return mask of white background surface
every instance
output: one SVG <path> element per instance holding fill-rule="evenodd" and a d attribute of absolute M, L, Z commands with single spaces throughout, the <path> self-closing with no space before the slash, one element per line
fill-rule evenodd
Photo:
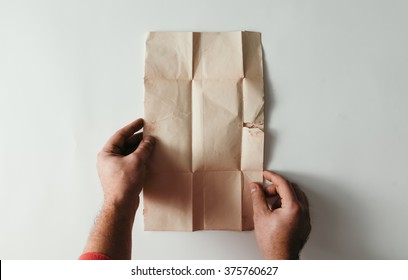
<path fill-rule="evenodd" d="M 143 114 L 143 76 L 144 42 L 147 31 L 224 31 L 247 30 L 262 32 L 265 62 L 266 140 L 265 168 L 280 172 L 303 187 L 310 199 L 313 229 L 302 255 L 303 259 L 407 259 L 408 168 L 408 51 L 407 18 L 408 1 L 270 1 L 180 1 L 124 1 L 81 0 L 59 1 L 0 0 L 0 259 L 76 259 L 80 254 L 101 203 L 102 194 L 95 167 L 95 156 L 110 135 L 117 129 Z M 140 259 L 245 259 L 260 258 L 253 232 L 143 232 L 141 207 L 137 214 L 134 231 L 133 258 Z"/>

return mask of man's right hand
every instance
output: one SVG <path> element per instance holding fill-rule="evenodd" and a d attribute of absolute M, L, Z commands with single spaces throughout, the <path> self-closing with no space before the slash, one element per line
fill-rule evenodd
<path fill-rule="evenodd" d="M 250 183 L 250 186 L 253 205 L 255 233 L 259 248 L 266 259 L 298 259 L 300 251 L 303 247 L 309 235 L 311 229 L 308 200 L 305 194 L 297 185 L 289 183 L 286 179 L 275 173 L 268 171 L 263 171 L 264 178 L 273 183 L 264 189 L 257 183 Z M 267 201 L 266 197 L 275 199 L 271 206 Z"/>

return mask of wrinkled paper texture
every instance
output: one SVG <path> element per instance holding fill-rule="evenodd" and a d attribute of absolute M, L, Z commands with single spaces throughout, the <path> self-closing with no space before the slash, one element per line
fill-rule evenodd
<path fill-rule="evenodd" d="M 148 34 L 146 45 L 145 70 L 145 121 L 144 134 L 153 136 L 158 140 L 148 167 L 148 173 L 144 191 L 144 216 L 145 230 L 171 230 L 184 231 L 207 230 L 253 230 L 251 193 L 247 185 L 251 182 L 262 182 L 264 135 L 264 100 L 261 34 L 254 32 L 223 32 L 219 33 L 179 32 L 153 32 Z"/>

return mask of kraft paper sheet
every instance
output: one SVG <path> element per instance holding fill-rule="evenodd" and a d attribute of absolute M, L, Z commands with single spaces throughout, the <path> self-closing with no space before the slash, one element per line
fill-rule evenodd
<path fill-rule="evenodd" d="M 250 182 L 262 182 L 264 135 L 264 100 L 261 34 L 254 32 L 232 32 L 210 33 L 188 32 L 153 32 L 148 34 L 146 43 L 145 72 L 144 82 L 145 88 L 145 135 L 152 135 L 158 140 L 148 168 L 147 180 L 144 190 L 144 216 L 145 230 L 169 230 L 184 231 L 207 230 L 253 230 L 252 207 L 250 192 L 247 186 Z"/>

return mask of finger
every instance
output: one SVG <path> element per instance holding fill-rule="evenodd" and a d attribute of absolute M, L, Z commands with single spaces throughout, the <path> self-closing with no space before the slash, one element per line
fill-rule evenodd
<path fill-rule="evenodd" d="M 124 156 L 126 156 L 134 152 L 138 146 L 141 141 L 143 137 L 143 133 L 141 132 L 139 133 L 133 134 L 132 136 L 125 141 L 124 149 L 122 149 L 122 153 L 120 153 Z"/>
<path fill-rule="evenodd" d="M 277 185 L 272 184 L 272 185 L 267 186 L 264 188 L 264 192 L 266 196 L 266 199 L 268 203 L 270 206 L 271 210 L 273 210 L 281 207 L 281 199 L 278 194 L 276 190 Z"/>
<path fill-rule="evenodd" d="M 288 181 L 281 176 L 273 172 L 269 171 L 264 171 L 263 174 L 265 178 L 266 179 L 274 183 L 272 184 L 277 186 L 276 187 L 276 191 L 280 197 L 281 198 L 281 202 L 282 208 L 286 207 L 290 207 L 292 204 L 297 202 L 296 194 L 295 193 L 293 189 L 288 182 Z"/>
<path fill-rule="evenodd" d="M 139 132 L 139 133 L 134 134 L 127 139 L 125 145 L 130 148 L 131 147 L 132 147 L 136 148 L 139 144 L 143 138 L 143 132 Z"/>
<path fill-rule="evenodd" d="M 264 188 L 264 193 L 267 194 L 265 195 L 270 197 L 278 195 L 277 190 L 276 192 L 277 185 L 273 184 L 269 185 L 265 187 Z"/>
<path fill-rule="evenodd" d="M 154 138 L 150 136 L 147 136 L 143 138 L 143 139 L 140 143 L 136 149 L 136 150 L 131 154 L 138 157 L 142 162 L 142 163 L 146 164 L 153 150 L 155 144 L 155 140 Z"/>
<path fill-rule="evenodd" d="M 274 172 L 265 170 L 263 173 L 264 178 L 276 185 L 287 183 L 287 180 L 278 174 Z"/>
<path fill-rule="evenodd" d="M 297 201 L 300 202 L 301 195 L 299 191 L 298 193 L 298 189 L 295 188 L 295 186 L 296 184 L 292 182 L 288 182 L 289 185 L 292 189 L 295 195 Z"/>
<path fill-rule="evenodd" d="M 264 215 L 268 213 L 269 213 L 269 207 L 262 189 L 257 183 L 251 183 L 250 182 L 249 187 L 251 191 L 251 196 L 253 208 L 254 215 Z"/>
<path fill-rule="evenodd" d="M 124 145 L 126 140 L 143 127 L 143 119 L 138 119 L 133 122 L 127 125 L 116 132 L 108 141 L 105 145 L 103 149 L 103 151 L 109 153 L 122 154 L 123 152 Z"/>
<path fill-rule="evenodd" d="M 306 195 L 300 188 L 296 183 L 292 183 L 293 188 L 299 201 L 301 204 L 302 205 L 308 209 L 309 207 L 309 203 Z"/>
<path fill-rule="evenodd" d="M 271 202 L 271 210 L 274 210 L 282 207 L 281 203 L 281 199 L 280 197 L 276 197 L 276 198 L 272 204 Z"/>

